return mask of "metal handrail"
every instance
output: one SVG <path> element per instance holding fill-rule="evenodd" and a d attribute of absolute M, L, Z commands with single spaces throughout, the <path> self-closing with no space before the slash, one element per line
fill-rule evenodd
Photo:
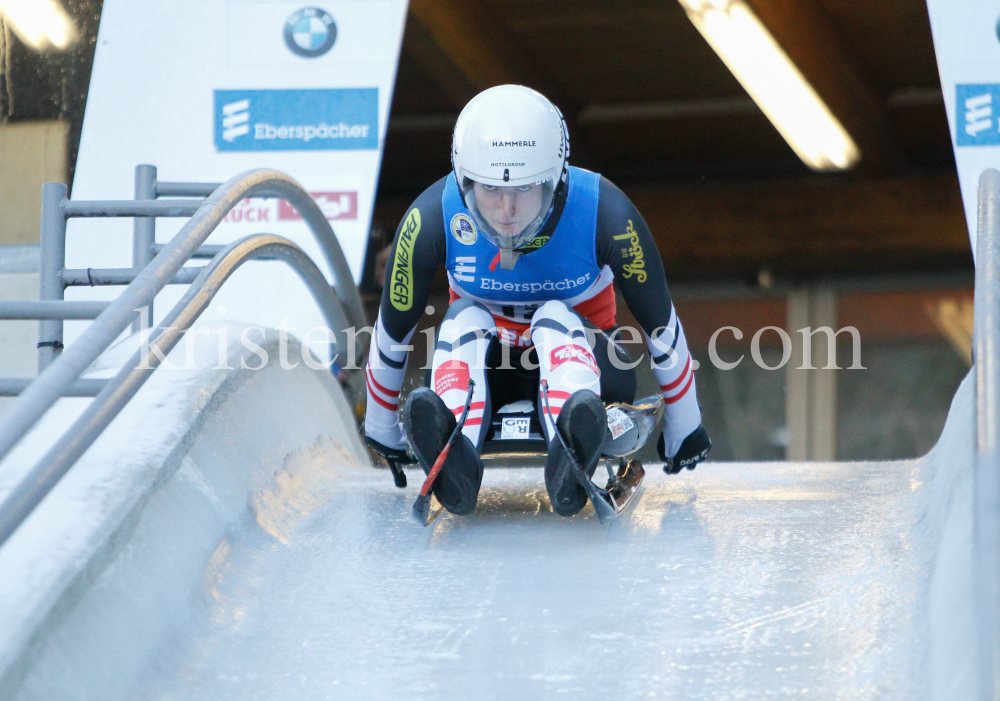
<path fill-rule="evenodd" d="M 71 385 L 132 322 L 140 308 L 147 307 L 224 218 L 227 213 L 241 201 L 262 191 L 278 192 L 292 204 L 321 241 L 329 235 L 323 246 L 335 275 L 334 287 L 345 308 L 350 324 L 364 323 L 364 312 L 346 261 L 326 218 L 311 197 L 290 177 L 278 171 L 261 169 L 234 176 L 215 191 L 173 238 L 69 348 L 63 351 L 56 361 L 47 366 L 0 419 L 0 461 L 14 445 L 62 395 L 62 389 Z"/>
<path fill-rule="evenodd" d="M 142 269 L 90 269 L 64 269 L 60 275 L 63 286 L 127 285 L 134 281 Z M 185 266 L 178 271 L 168 284 L 191 284 L 197 276 L 200 271 L 199 267 Z"/>
<path fill-rule="evenodd" d="M 66 301 L 0 301 L 0 319 L 6 320 L 23 319 L 76 319 L 87 320 L 96 319 L 108 306 L 108 302 Z"/>
<path fill-rule="evenodd" d="M 345 258 L 328 220 L 310 195 L 293 179 L 277 170 L 263 169 L 241 173 L 215 188 L 180 231 L 149 260 L 154 244 L 147 241 L 153 220 L 136 218 L 136 243 L 143 236 L 143 248 L 132 258 L 144 267 L 127 271 L 129 284 L 119 297 L 110 303 L 71 346 L 62 352 L 62 322 L 58 314 L 49 314 L 40 321 L 40 372 L 0 418 L 0 461 L 61 396 L 90 394 L 102 387 L 90 407 L 0 506 L 0 540 L 2 544 L 142 384 L 146 375 L 130 375 L 139 368 L 127 364 L 113 380 L 80 380 L 81 375 L 139 315 L 139 309 L 150 309 L 155 296 L 168 284 L 178 281 L 184 264 L 200 250 L 203 243 L 239 201 L 255 196 L 283 197 L 296 209 L 318 240 L 334 275 L 333 290 L 313 261 L 296 246 L 279 237 L 264 234 L 239 240 L 223 249 L 207 266 L 199 269 L 191 287 L 163 324 L 187 328 L 225 279 L 244 261 L 254 258 L 280 259 L 293 267 L 313 293 L 329 323 L 338 349 L 346 350 L 345 329 L 367 326 L 363 306 Z M 61 301 L 63 284 L 64 239 L 63 235 L 45 237 L 46 231 L 65 232 L 66 218 L 79 215 L 65 196 L 65 185 L 53 183 L 43 186 L 43 244 L 53 248 L 43 257 L 40 271 L 42 302 L 70 312 L 72 303 Z M 140 198 L 127 209 L 131 216 L 159 217 L 164 209 Z M 155 167 L 138 166 L 136 181 L 147 180 L 144 191 L 155 190 Z M 169 350 L 181 333 L 159 330 L 156 337 L 157 348 Z M 187 323 L 186 305 L 196 311 Z M 117 216 L 109 210 L 96 216 Z"/>
<path fill-rule="evenodd" d="M 95 397 L 105 385 L 106 380 L 86 378 L 77 380 L 64 391 L 63 397 Z M 0 397 L 16 397 L 23 393 L 28 386 L 33 382 L 35 378 L 0 378 Z"/>
<path fill-rule="evenodd" d="M 338 299 L 329 286 L 323 274 L 306 253 L 288 239 L 268 234 L 258 234 L 243 238 L 229 245 L 206 266 L 182 298 L 163 321 L 147 344 L 142 345 L 103 388 L 82 414 L 0 504 L 0 546 L 11 535 L 120 412 L 159 365 L 161 357 L 165 357 L 208 306 L 225 281 L 246 261 L 264 257 L 283 261 L 295 271 L 306 285 L 323 313 L 329 327 L 338 335 L 337 346 L 345 349 L 340 337 L 347 327 L 347 319 Z"/>
<path fill-rule="evenodd" d="M 989 169 L 981 173 L 979 195 L 975 298 L 975 325 L 977 409 L 977 447 L 980 452 L 995 450 L 1000 443 L 1000 380 L 998 362 L 1000 358 L 1000 171 Z"/>
<path fill-rule="evenodd" d="M 1000 680 L 1000 171 L 989 169 L 982 173 L 979 183 L 978 228 L 976 247 L 976 274 L 974 308 L 974 336 L 976 387 L 976 459 L 974 483 L 974 538 L 977 591 L 980 661 L 980 699 L 1000 699 L 997 685 Z"/>

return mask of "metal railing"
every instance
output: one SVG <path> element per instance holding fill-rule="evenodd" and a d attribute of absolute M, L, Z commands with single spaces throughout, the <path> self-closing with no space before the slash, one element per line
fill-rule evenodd
<path fill-rule="evenodd" d="M 977 592 L 977 617 L 980 654 L 980 699 L 1000 699 L 997 683 L 1000 679 L 1000 172 L 990 168 L 982 173 L 979 183 L 978 228 L 976 247 L 976 275 L 974 309 L 974 337 L 976 384 L 976 459 L 974 483 L 974 545 Z"/>
<path fill-rule="evenodd" d="M 293 179 L 278 171 L 262 169 L 239 174 L 223 184 L 157 183 L 155 167 L 146 165 L 136 167 L 136 201 L 74 202 L 66 199 L 66 185 L 50 183 L 43 186 L 39 302 L 0 302 L 0 319 L 39 318 L 39 377 L 0 379 L 0 394 L 20 396 L 0 419 L 0 461 L 61 396 L 95 396 L 94 401 L 0 504 L 0 542 L 1 546 L 123 408 L 165 356 L 203 312 L 227 278 L 246 261 L 254 259 L 282 260 L 298 274 L 317 302 L 333 335 L 336 349 L 347 349 L 345 328 L 367 326 L 361 300 L 336 236 L 318 205 Z M 283 197 L 296 209 L 318 240 L 334 274 L 333 289 L 310 257 L 288 239 L 268 234 L 250 235 L 222 248 L 201 246 L 233 207 L 247 197 Z M 65 270 L 65 239 L 67 218 L 78 217 L 135 216 L 133 237 L 133 269 Z M 151 320 L 154 296 L 168 284 L 191 282 L 191 287 L 130 360 L 109 380 L 81 379 L 81 374 L 131 325 L 135 332 L 144 311 Z M 83 277 L 91 284 L 128 284 L 120 296 L 112 302 L 64 302 L 64 288 Z M 191 216 L 169 243 L 160 246 L 155 243 L 155 217 Z M 70 348 L 63 349 L 63 319 L 95 319 Z M 205 195 L 207 199 L 156 201 L 157 196 Z M 184 264 L 193 257 L 212 257 L 204 267 L 184 268 Z"/>

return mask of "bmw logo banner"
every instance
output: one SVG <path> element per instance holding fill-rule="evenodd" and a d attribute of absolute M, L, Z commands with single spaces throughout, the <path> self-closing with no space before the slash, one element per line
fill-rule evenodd
<path fill-rule="evenodd" d="M 160 182 L 220 183 L 251 169 L 272 168 L 290 175 L 311 195 L 331 225 L 357 281 L 362 274 L 407 7 L 405 0 L 104 0 L 73 187 L 73 198 L 93 200 L 132 198 L 136 165 L 153 164 Z M 265 328 L 285 328 L 309 345 L 317 359 L 328 360 L 329 344 L 321 333 L 306 336 L 310 330 L 326 325 L 323 315 L 295 273 L 278 261 L 254 261 L 255 274 L 233 275 L 212 302 L 211 320 L 245 322 Z M 289 239 L 309 254 L 331 281 L 333 276 L 319 243 L 293 207 L 282 199 L 254 197 L 238 202 L 206 242 L 223 246 L 250 234 L 265 232 Z M 127 222 L 74 218 L 66 244 L 67 266 L 84 268 L 99 260 L 111 267 L 130 267 L 131 255 L 120 230 Z M 185 223 L 180 219 L 160 219 L 156 226 L 157 241 L 164 244 Z M 111 288 L 69 289 L 67 299 L 97 299 Z M 168 300 L 154 307 L 154 323 L 159 323 L 173 306 Z"/>
<path fill-rule="evenodd" d="M 284 26 L 284 35 L 285 43 L 292 52 L 302 57 L 313 58 L 326 54 L 333 46 L 337 37 L 337 27 L 332 15 L 324 10 L 313 7 L 309 7 L 298 10 L 290 15 Z"/>

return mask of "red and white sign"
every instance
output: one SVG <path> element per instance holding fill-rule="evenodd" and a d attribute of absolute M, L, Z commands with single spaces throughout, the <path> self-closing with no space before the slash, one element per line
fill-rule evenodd
<path fill-rule="evenodd" d="M 470 378 L 469 365 L 463 361 L 451 360 L 446 362 L 436 369 L 434 373 L 434 390 L 436 394 L 440 396 L 453 389 L 458 389 L 467 393 Z"/>
<path fill-rule="evenodd" d="M 318 204 L 328 220 L 356 220 L 358 215 L 357 192 L 311 192 L 310 194 Z M 292 206 L 285 200 L 278 200 L 278 220 L 300 220 L 301 218 Z"/>
<path fill-rule="evenodd" d="M 583 364 L 589 367 L 595 373 L 599 375 L 599 370 L 597 366 L 596 360 L 593 355 L 589 350 L 577 345 L 563 345 L 550 352 L 550 363 L 552 372 L 566 362 L 575 362 Z"/>
<path fill-rule="evenodd" d="M 251 198 L 243 200 L 232 209 L 226 216 L 224 222 L 240 224 L 240 223 L 253 224 L 269 223 L 277 220 L 277 211 L 273 200 Z"/>
<path fill-rule="evenodd" d="M 301 221 L 301 215 L 285 200 L 250 198 L 242 201 L 227 214 L 224 221 L 231 224 L 246 224 L 257 225 L 280 221 Z M 318 204 L 328 220 L 358 220 L 358 192 L 314 192 L 310 194 Z"/>

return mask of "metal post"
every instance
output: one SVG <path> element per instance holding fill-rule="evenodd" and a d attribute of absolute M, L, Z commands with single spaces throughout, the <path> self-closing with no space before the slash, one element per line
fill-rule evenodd
<path fill-rule="evenodd" d="M 135 217 L 133 225 L 133 237 L 132 268 L 138 270 L 143 268 L 154 258 L 155 232 L 155 217 Z M 150 165 L 137 165 L 135 171 L 135 200 L 156 200 L 157 167 Z M 131 330 L 135 333 L 142 331 L 142 321 L 152 324 L 153 302 L 150 302 L 144 315 L 142 314 L 133 322 Z"/>
<path fill-rule="evenodd" d="M 975 350 L 977 451 L 975 470 L 974 507 L 975 538 L 974 543 L 980 652 L 980 699 L 1000 699 L 997 684 L 1000 679 L 1000 172 L 989 168 L 981 176 L 979 186 L 978 229 L 976 245 L 976 264 L 974 346 Z"/>
<path fill-rule="evenodd" d="M 809 287 L 803 286 L 790 291 L 787 297 L 786 327 L 792 339 L 792 357 L 785 370 L 786 380 L 785 406 L 788 437 L 785 460 L 793 461 L 806 461 L 812 459 L 810 440 L 811 436 L 809 416 L 810 398 L 810 371 L 798 369 L 803 356 L 803 336 L 796 331 L 811 325 L 810 302 Z"/>
<path fill-rule="evenodd" d="M 63 207 L 67 194 L 67 185 L 60 183 L 45 183 L 42 188 L 41 227 L 40 234 L 40 285 L 39 300 L 44 301 L 60 301 L 64 299 L 64 288 L 60 273 L 65 266 L 65 251 L 66 219 Z M 39 320 L 38 363 L 39 374 L 57 358 L 63 347 L 63 320 Z"/>
<path fill-rule="evenodd" d="M 786 424 L 788 428 L 788 444 L 786 450 L 786 460 L 814 460 L 833 461 L 836 456 L 837 378 L 836 371 L 824 369 L 834 358 L 829 358 L 826 338 L 821 332 L 818 337 L 803 334 L 804 330 L 810 334 L 823 327 L 837 328 L 837 300 L 835 292 L 828 286 L 809 284 L 789 292 L 787 299 L 787 330 L 792 340 L 792 355 L 786 370 Z M 804 369 L 805 352 L 808 347 L 811 369 Z"/>

